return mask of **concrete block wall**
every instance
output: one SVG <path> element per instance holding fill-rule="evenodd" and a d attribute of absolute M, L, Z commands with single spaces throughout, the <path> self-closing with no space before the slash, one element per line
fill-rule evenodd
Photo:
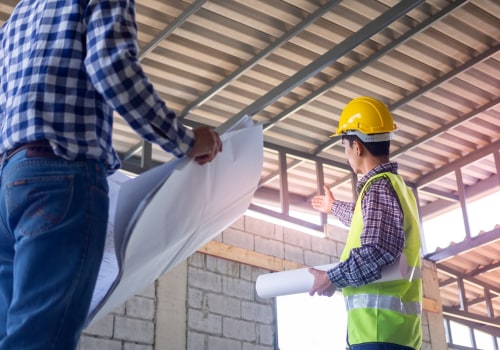
<path fill-rule="evenodd" d="M 131 297 L 126 303 L 85 330 L 80 340 L 79 350 L 97 349 L 102 350 L 248 350 L 273 350 L 277 344 L 275 302 L 271 299 L 260 299 L 255 292 L 255 282 L 258 275 L 269 272 L 260 268 L 199 253 L 195 253 L 186 261 L 164 275 L 138 295 Z M 308 266 L 321 265 L 338 261 L 347 235 L 347 229 L 330 226 L 327 237 L 323 238 L 313 236 L 250 217 L 242 217 L 216 237 L 216 241 Z M 423 350 L 433 349 L 433 343 L 440 334 L 435 331 L 444 325 L 438 323 L 443 319 L 424 312 L 423 323 L 424 341 Z M 429 285 L 423 292 L 435 298 L 437 285 Z"/>
<path fill-rule="evenodd" d="M 202 349 L 215 350 L 274 350 L 275 324 L 274 300 L 262 300 L 255 294 L 255 281 L 258 275 L 266 272 L 261 269 L 233 262 L 199 253 L 195 253 L 188 261 L 188 299 L 187 322 L 187 349 L 194 350 Z"/>
<path fill-rule="evenodd" d="M 85 329 L 80 339 L 78 350 L 154 350 L 155 334 L 156 300 L 156 288 L 154 284 L 144 289 L 141 293 L 133 296 L 122 305 L 111 313 L 98 320 Z"/>

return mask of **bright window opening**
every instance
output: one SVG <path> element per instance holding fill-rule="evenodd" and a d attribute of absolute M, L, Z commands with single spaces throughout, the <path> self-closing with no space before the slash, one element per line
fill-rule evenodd
<path fill-rule="evenodd" d="M 319 350 L 344 349 L 346 344 L 347 318 L 343 297 L 341 293 L 335 293 L 333 297 L 316 296 L 311 296 L 307 293 L 277 297 L 277 312 L 278 342 L 280 350 L 308 350 L 312 349 Z"/>

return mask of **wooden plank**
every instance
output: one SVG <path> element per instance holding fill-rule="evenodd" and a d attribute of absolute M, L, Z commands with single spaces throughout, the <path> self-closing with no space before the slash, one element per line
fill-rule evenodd
<path fill-rule="evenodd" d="M 275 272 L 280 271 L 305 267 L 306 266 L 290 261 L 286 260 L 238 247 L 232 246 L 224 243 L 213 241 L 211 241 L 197 251 L 199 252 L 225 259 L 268 270 Z"/>
<path fill-rule="evenodd" d="M 439 302 L 439 301 L 430 298 L 424 297 L 423 300 L 423 310 L 427 312 L 436 313 L 441 313 L 441 306 Z"/>

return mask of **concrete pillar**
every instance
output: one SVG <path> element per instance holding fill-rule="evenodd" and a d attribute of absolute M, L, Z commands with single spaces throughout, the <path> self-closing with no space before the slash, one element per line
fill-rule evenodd
<path fill-rule="evenodd" d="M 155 339 L 155 350 L 186 350 L 187 328 L 187 262 L 183 261 L 173 269 L 169 271 L 158 279 L 156 291 L 157 301 Z"/>
<path fill-rule="evenodd" d="M 430 310 L 424 313 L 423 321 L 424 343 L 421 350 L 443 349 L 447 349 L 446 336 L 444 326 L 444 320 L 442 312 L 442 306 L 440 296 L 439 285 L 437 276 L 437 272 L 435 264 L 429 261 L 423 260 L 422 266 L 423 288 L 424 297 L 433 301 L 432 311 Z M 431 309 L 429 306 L 427 309 Z"/>

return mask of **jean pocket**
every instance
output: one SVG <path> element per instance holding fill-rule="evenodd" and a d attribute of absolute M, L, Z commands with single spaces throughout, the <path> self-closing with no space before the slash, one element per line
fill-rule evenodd
<path fill-rule="evenodd" d="M 74 177 L 71 175 L 50 175 L 34 177 L 19 178 L 7 184 L 6 189 L 6 202 L 8 207 L 9 217 L 9 224 L 12 231 L 19 235 L 30 237 L 40 234 L 52 229 L 64 221 L 70 209 L 74 193 Z"/>

